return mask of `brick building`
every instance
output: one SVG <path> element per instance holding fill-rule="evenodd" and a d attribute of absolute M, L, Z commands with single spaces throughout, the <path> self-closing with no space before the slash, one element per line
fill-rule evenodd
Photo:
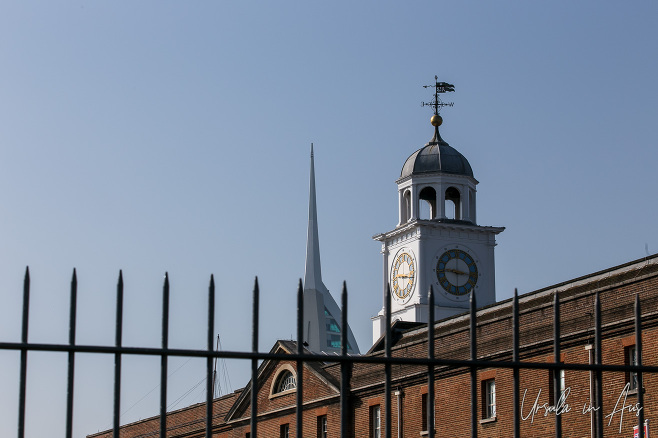
<path fill-rule="evenodd" d="M 598 292 L 601 302 L 603 363 L 624 365 L 634 361 L 633 302 L 637 293 L 642 303 L 643 365 L 656 366 L 658 331 L 658 256 L 652 256 L 520 296 L 520 361 L 525 362 L 553 362 L 553 304 L 556 293 L 560 299 L 561 359 L 565 364 L 585 364 L 590 363 L 594 339 L 593 302 Z M 552 370 L 521 369 L 520 386 L 522 398 L 521 436 L 554 437 L 555 414 L 548 407 L 557 405 L 561 411 L 563 437 L 591 437 L 592 426 L 591 376 L 589 371 L 567 370 L 557 372 L 564 394 L 555 398 L 552 388 Z M 295 436 L 296 361 L 263 361 L 259 369 L 258 402 L 258 435 L 265 437 Z M 340 364 L 328 362 L 309 362 L 304 364 L 303 383 L 303 426 L 305 437 L 338 437 L 340 428 Z M 393 365 L 392 370 L 391 424 L 393 437 L 419 437 L 427 430 L 427 366 Z M 383 365 L 357 362 L 352 364 L 349 402 L 350 430 L 354 437 L 366 437 L 383 436 L 385 403 Z M 436 366 L 435 371 L 435 436 L 468 436 L 470 432 L 470 370 L 463 366 Z M 478 369 L 477 404 L 479 437 L 511 436 L 513 428 L 512 369 L 490 367 Z M 637 390 L 633 373 L 607 372 L 603 374 L 604 437 L 632 436 L 636 418 Z M 478 360 L 510 361 L 512 357 L 512 300 L 507 300 L 477 310 L 477 340 Z M 249 437 L 250 403 L 250 384 L 242 389 L 214 401 L 213 437 Z M 469 314 L 463 314 L 438 321 L 434 324 L 436 357 L 444 359 L 469 359 Z M 399 322 L 393 325 L 392 356 L 422 358 L 427 356 L 427 325 Z M 199 404 L 167 414 L 168 437 L 196 437 L 205 435 L 205 404 Z M 644 415 L 650 421 L 658 408 L 658 377 L 644 372 Z M 123 426 L 121 438 L 158 436 L 159 417 Z M 285 354 L 296 352 L 296 343 L 280 340 L 271 351 Z M 381 340 L 364 357 L 383 356 Z M 96 438 L 112 436 L 109 431 L 89 436 Z"/>
<path fill-rule="evenodd" d="M 308 437 L 340 437 L 341 424 L 348 424 L 348 436 L 377 438 L 384 435 L 387 402 L 391 413 L 391 436 L 411 438 L 427 435 L 431 420 L 429 394 L 434 394 L 434 429 L 439 437 L 468 436 L 474 423 L 480 437 L 514 436 L 513 337 L 513 300 L 495 302 L 495 238 L 504 228 L 476 224 L 476 180 L 468 160 L 440 137 L 439 94 L 455 90 L 451 84 L 435 82 L 433 138 L 407 158 L 397 181 L 399 212 L 396 228 L 373 237 L 381 243 L 384 260 L 383 307 L 373 321 L 373 345 L 366 354 L 353 356 L 345 379 L 339 363 L 330 360 L 341 347 L 340 334 L 344 332 L 353 352 L 359 352 L 349 327 L 338 320 L 339 309 L 321 281 L 313 167 L 312 161 L 304 303 L 303 341 L 307 354 L 318 353 L 312 361 L 304 362 L 302 376 L 303 436 Z M 652 256 L 519 296 L 519 361 L 526 364 L 555 363 L 553 302 L 557 296 L 560 306 L 559 360 L 565 368 L 521 368 L 519 374 L 521 436 L 554 437 L 558 413 L 564 437 L 594 437 L 594 412 L 602 412 L 604 437 L 632 436 L 639 404 L 637 375 L 627 371 L 606 372 L 602 378 L 602 406 L 593 397 L 596 380 L 592 371 L 577 367 L 594 363 L 594 300 L 598 293 L 601 304 L 602 364 L 635 365 L 638 358 L 635 346 L 633 305 L 637 294 L 643 304 L 643 365 L 657 366 L 658 284 L 658 256 Z M 282 355 L 262 361 L 257 374 L 258 437 L 295 437 L 298 381 L 297 360 L 284 358 L 297 352 L 296 342 L 278 341 L 270 352 Z M 251 382 L 244 388 L 213 402 L 212 435 L 219 438 L 245 438 L 251 435 Z M 167 437 L 198 437 L 206 435 L 206 404 L 199 404 L 167 414 Z M 475 401 L 471 396 L 471 319 L 469 299 L 472 295 L 481 307 L 476 313 L 475 343 L 478 361 L 489 361 L 488 366 L 477 366 Z M 123 426 L 121 438 L 159 436 L 160 419 L 156 417 Z M 658 407 L 658 381 L 654 374 L 644 373 L 644 416 L 650 420 Z M 391 329 L 391 357 L 412 359 L 391 364 L 391 397 L 387 401 L 383 361 L 388 318 L 394 321 Z M 428 386 L 428 335 L 433 332 L 435 358 L 433 390 Z M 341 419 L 341 396 L 347 403 L 346 415 Z M 109 430 L 89 437 L 106 438 L 113 434 Z M 428 333 L 432 310 L 437 319 Z M 346 380 L 347 394 L 340 389 Z M 477 421 L 472 423 L 473 404 Z M 433 287 L 433 301 L 427 292 Z"/>

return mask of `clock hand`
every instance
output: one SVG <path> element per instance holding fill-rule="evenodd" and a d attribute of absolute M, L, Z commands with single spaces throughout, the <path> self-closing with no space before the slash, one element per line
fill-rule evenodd
<path fill-rule="evenodd" d="M 445 271 L 451 272 L 456 274 L 459 275 L 468 275 L 467 273 L 454 269 L 445 269 Z"/>

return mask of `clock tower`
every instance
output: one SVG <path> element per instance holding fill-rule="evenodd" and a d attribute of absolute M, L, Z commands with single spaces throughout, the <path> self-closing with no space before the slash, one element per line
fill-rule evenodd
<path fill-rule="evenodd" d="M 428 292 L 431 285 L 435 295 L 435 314 L 437 320 L 468 311 L 470 295 L 475 294 L 478 307 L 495 303 L 495 271 L 494 258 L 495 236 L 505 228 L 478 225 L 476 221 L 476 187 L 478 183 L 466 158 L 442 139 L 438 131 L 442 121 L 439 111 L 442 107 L 453 105 L 441 101 L 438 94 L 454 91 L 454 85 L 437 81 L 430 87 L 435 89 L 434 101 L 422 104 L 434 107 L 434 116 L 430 119 L 435 133 L 431 141 L 408 157 L 397 180 L 399 212 L 397 226 L 393 230 L 372 237 L 382 244 L 383 263 L 384 301 L 390 289 L 392 321 L 428 322 Z M 383 308 L 373 319 L 373 343 L 385 333 L 385 317 Z"/>

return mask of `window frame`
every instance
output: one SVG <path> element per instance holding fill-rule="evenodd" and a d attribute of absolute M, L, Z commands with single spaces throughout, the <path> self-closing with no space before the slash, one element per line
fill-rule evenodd
<path fill-rule="evenodd" d="M 289 364 L 282 364 L 279 368 L 275 374 L 270 387 L 270 393 L 269 397 L 272 398 L 289 394 L 296 392 L 297 386 L 297 374 L 295 369 Z M 291 376 L 294 381 L 294 387 L 283 390 L 279 390 L 283 379 L 287 379 Z"/>
<path fill-rule="evenodd" d="M 634 366 L 638 365 L 637 351 L 636 344 L 625 346 L 624 351 L 624 359 L 625 365 L 630 366 Z M 638 390 L 638 376 L 636 372 L 630 371 L 625 372 L 625 383 L 630 384 L 629 389 L 629 394 L 636 394 Z"/>
<path fill-rule="evenodd" d="M 421 396 L 421 432 L 427 432 L 428 430 L 428 394 L 426 393 L 422 393 Z"/>
<path fill-rule="evenodd" d="M 325 415 L 319 415 L 317 418 L 317 438 L 327 438 L 328 434 L 328 427 L 327 416 Z"/>
<path fill-rule="evenodd" d="M 381 408 L 379 404 L 369 406 L 369 438 L 381 438 Z"/>
<path fill-rule="evenodd" d="M 496 387 L 495 378 L 491 378 L 482 381 L 481 384 L 482 410 L 481 414 L 482 420 L 487 421 L 495 420 L 497 415 L 496 404 Z"/>
<path fill-rule="evenodd" d="M 279 437 L 282 438 L 289 438 L 289 423 L 284 423 L 286 424 L 281 424 L 279 428 L 280 429 L 279 433 Z"/>
<path fill-rule="evenodd" d="M 565 369 L 558 369 L 558 370 L 549 370 L 549 404 L 554 407 L 559 400 L 562 394 L 566 388 L 566 384 Z M 556 371 L 557 371 L 557 379 L 559 379 L 559 392 L 557 395 L 555 392 L 555 379 Z"/>

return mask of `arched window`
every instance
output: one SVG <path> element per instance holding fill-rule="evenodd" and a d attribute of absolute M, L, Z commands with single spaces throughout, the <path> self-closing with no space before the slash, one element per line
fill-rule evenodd
<path fill-rule="evenodd" d="M 474 225 L 476 222 L 476 195 L 475 191 L 471 189 L 469 192 L 469 218 Z"/>
<path fill-rule="evenodd" d="M 411 194 L 409 190 L 406 190 L 403 195 L 403 204 L 402 208 L 403 208 L 402 214 L 401 223 L 405 223 L 409 221 L 411 218 Z"/>
<path fill-rule="evenodd" d="M 445 212 L 447 219 L 454 219 L 458 220 L 461 219 L 461 196 L 459 190 L 454 187 L 449 187 L 445 192 Z"/>
<path fill-rule="evenodd" d="M 426 202 L 421 203 L 419 215 L 420 219 L 436 219 L 436 192 L 434 188 L 430 187 L 424 187 L 419 194 L 419 199 Z"/>
<path fill-rule="evenodd" d="M 291 371 L 286 369 L 279 373 L 276 379 L 272 393 L 275 394 L 284 392 L 296 389 L 296 377 Z"/>

